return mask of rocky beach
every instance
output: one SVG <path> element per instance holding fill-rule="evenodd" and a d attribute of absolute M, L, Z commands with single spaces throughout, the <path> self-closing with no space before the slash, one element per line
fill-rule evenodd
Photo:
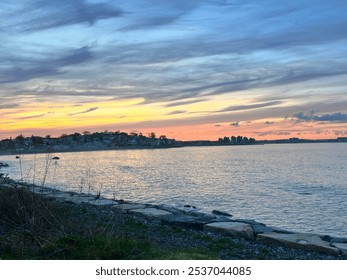
<path fill-rule="evenodd" d="M 347 259 L 347 238 L 339 238 L 308 233 L 297 233 L 270 227 L 254 220 L 244 219 L 233 219 L 232 214 L 222 212 L 217 209 L 209 213 L 200 212 L 194 206 L 186 205 L 180 209 L 162 205 L 144 204 L 121 200 L 104 198 L 100 195 L 60 191 L 46 187 L 41 187 L 1 177 L 0 188 L 2 200 L 6 200 L 5 196 L 15 195 L 15 207 L 27 208 L 26 204 L 18 202 L 25 196 L 30 196 L 31 201 L 44 201 L 43 208 L 59 208 L 69 212 L 68 219 L 70 223 L 79 224 L 81 230 L 92 232 L 91 228 L 99 228 L 96 233 L 89 234 L 87 238 L 94 238 L 93 234 L 99 235 L 103 232 L 116 237 L 126 238 L 127 242 L 138 242 L 147 244 L 144 250 L 138 249 L 127 255 L 102 255 L 101 258 L 150 259 L 277 259 L 293 259 L 300 260 L 313 259 L 336 260 Z M 17 229 L 9 217 L 12 213 L 5 213 L 11 206 L 2 205 L 0 217 L 0 258 L 73 259 L 86 258 L 90 260 L 101 256 L 71 254 L 63 250 L 60 245 L 51 252 L 45 243 L 48 237 L 36 237 L 29 225 L 33 220 L 24 221 Z M 55 236 L 59 235 L 59 243 L 69 237 L 74 247 L 78 243 L 75 239 L 76 231 L 72 234 L 65 230 L 58 227 L 66 227 L 58 223 L 57 229 L 47 234 Z M 25 227 L 24 240 L 28 238 L 38 246 L 29 254 L 19 255 L 13 254 L 17 250 L 26 250 L 17 246 L 28 246 L 28 241 L 20 240 L 20 232 Z M 53 211 L 47 210 L 49 214 L 43 218 L 49 223 L 60 220 Z M 156 254 L 143 254 L 152 250 L 151 247 L 162 253 Z"/>

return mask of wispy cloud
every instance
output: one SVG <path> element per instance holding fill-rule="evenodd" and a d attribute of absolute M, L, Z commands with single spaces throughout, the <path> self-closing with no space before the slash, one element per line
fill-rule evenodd
<path fill-rule="evenodd" d="M 174 111 L 167 113 L 167 115 L 173 115 L 186 113 L 188 111 L 182 110 L 178 110 Z"/>
<path fill-rule="evenodd" d="M 244 110 L 257 109 L 261 108 L 268 107 L 281 104 L 283 102 L 279 101 L 270 101 L 272 102 L 260 103 L 246 105 L 242 105 L 230 106 L 223 109 L 218 112 L 221 112 L 238 111 Z"/>
<path fill-rule="evenodd" d="M 36 31 L 73 25 L 75 24 L 86 23 L 91 25 L 99 20 L 118 17 L 122 16 L 123 13 L 120 9 L 104 3 L 89 3 L 84 0 L 76 0 L 72 1 L 68 0 L 51 1 L 37 0 L 30 0 L 23 3 L 17 4 L 19 9 L 23 9 L 22 13 L 21 20 L 16 20 L 16 16 L 9 28 L 13 30 L 21 32 Z M 11 13 L 6 16 L 10 17 Z"/>
<path fill-rule="evenodd" d="M 35 60 L 27 61 L 19 57 L 13 59 L 15 66 L 9 65 L 5 66 L 2 71 L 0 69 L 0 84 L 10 83 L 14 83 L 26 81 L 37 78 L 50 76 L 59 75 L 63 73 L 62 68 L 67 66 L 76 65 L 87 61 L 93 58 L 92 54 L 89 47 L 82 47 L 74 50 L 70 50 L 55 57 L 48 57 L 44 59 L 39 59 Z"/>
<path fill-rule="evenodd" d="M 239 127 L 240 125 L 239 126 L 239 121 L 235 122 L 234 122 L 230 124 L 230 126 Z"/>
<path fill-rule="evenodd" d="M 21 117 L 16 118 L 16 119 L 21 120 L 31 119 L 35 118 L 39 118 L 46 117 L 46 116 L 54 114 L 54 112 L 49 112 L 41 114 L 27 116 Z"/>
<path fill-rule="evenodd" d="M 83 111 L 69 114 L 69 116 L 73 116 L 77 115 L 84 114 L 94 111 L 98 109 L 98 107 L 92 107 L 94 108 L 90 108 Z"/>
<path fill-rule="evenodd" d="M 206 101 L 208 99 L 196 99 L 196 100 L 180 101 L 167 103 L 165 106 L 166 107 L 173 107 L 185 105 L 188 105 L 192 104 Z"/>

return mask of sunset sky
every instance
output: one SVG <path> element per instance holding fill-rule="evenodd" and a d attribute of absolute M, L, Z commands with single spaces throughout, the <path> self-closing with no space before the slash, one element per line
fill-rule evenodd
<path fill-rule="evenodd" d="M 288 1 L 266 0 L 144 0 L 113 1 L 81 0 L 2 0 L 0 8 L 0 138 L 49 134 L 53 136 L 81 131 L 140 131 L 145 134 L 151 131 L 181 140 L 216 139 L 223 136 L 240 135 L 262 139 L 274 139 L 296 137 L 314 139 L 347 136 L 347 1 L 331 0 L 296 0 Z"/>

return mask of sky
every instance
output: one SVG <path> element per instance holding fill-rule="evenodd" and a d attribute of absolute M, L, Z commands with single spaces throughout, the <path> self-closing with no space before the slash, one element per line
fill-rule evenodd
<path fill-rule="evenodd" d="M 58 136 L 65 133 L 100 130 L 151 133 L 181 140 L 216 140 L 220 137 L 241 135 L 261 139 L 280 139 L 294 137 L 313 139 L 347 137 L 347 0 L 297 0 L 287 1 L 265 0 L 129 0 L 125 1 L 71 0 L 1 0 L 0 15 L 0 138 L 37 135 Z"/>

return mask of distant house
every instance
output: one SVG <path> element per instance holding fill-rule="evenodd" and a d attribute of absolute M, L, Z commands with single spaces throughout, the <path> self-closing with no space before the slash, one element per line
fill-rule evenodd
<path fill-rule="evenodd" d="M 137 143 L 136 139 L 132 139 L 129 141 L 129 145 L 138 145 L 138 141 Z"/>

